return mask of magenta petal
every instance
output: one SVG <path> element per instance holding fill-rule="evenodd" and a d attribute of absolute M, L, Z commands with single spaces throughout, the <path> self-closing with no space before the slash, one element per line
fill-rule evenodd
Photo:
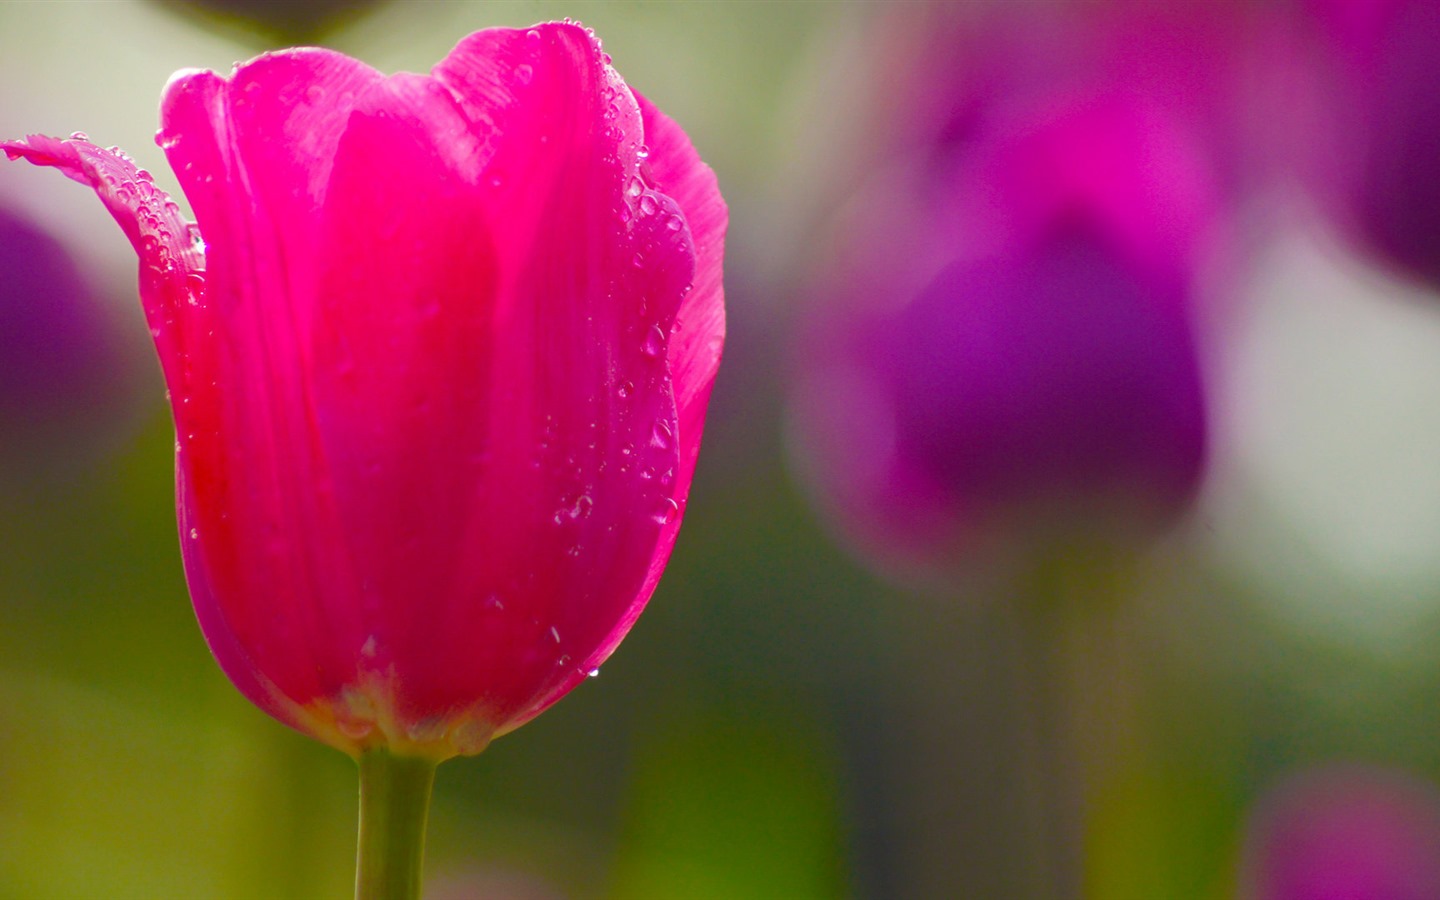
<path fill-rule="evenodd" d="M 181 358 L 187 341 L 194 339 L 194 319 L 204 296 L 205 257 L 198 230 L 182 217 L 178 207 L 165 192 L 154 186 L 152 177 L 116 148 L 103 149 L 78 135 L 66 140 L 31 134 L 26 140 L 0 142 L 0 148 L 12 159 L 24 159 L 36 165 L 51 166 L 94 190 L 125 233 L 140 259 L 140 293 L 168 382 L 173 388 L 181 376 Z"/>
<path fill-rule="evenodd" d="M 683 130 L 644 98 L 637 95 L 644 121 L 649 169 L 657 189 L 676 200 L 695 246 L 695 276 L 677 314 L 668 354 L 678 413 L 680 463 L 676 475 L 676 498 L 683 513 L 698 456 L 710 393 L 720 363 L 725 335 L 723 260 L 728 212 L 712 170 L 703 163 Z M 662 551 L 654 559 L 645 594 L 649 594 L 657 584 L 679 529 L 681 516 L 677 515 L 664 534 Z M 679 230 L 680 222 L 672 218 L 665 227 Z"/>
<path fill-rule="evenodd" d="M 661 225 L 661 240 L 687 234 L 694 253 L 694 275 L 671 325 L 666 350 L 676 407 L 674 442 L 679 456 L 673 469 L 645 468 L 641 477 L 658 479 L 665 490 L 656 516 L 664 523 L 642 588 L 624 616 L 584 664 L 593 671 L 613 652 L 643 609 L 659 581 L 679 531 L 697 459 L 708 401 L 721 356 L 725 332 L 722 267 L 728 212 L 711 169 L 702 162 L 684 132 L 643 97 L 632 93 L 642 115 L 644 156 L 639 172 L 648 189 L 635 206 L 645 212 L 652 189 L 659 200 L 651 212 Z M 558 686 L 538 701 L 517 725 L 543 711 L 573 686 L 573 682 Z"/>

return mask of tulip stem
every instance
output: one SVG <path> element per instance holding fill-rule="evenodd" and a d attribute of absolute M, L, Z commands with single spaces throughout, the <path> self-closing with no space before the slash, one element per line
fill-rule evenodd
<path fill-rule="evenodd" d="M 360 754 L 360 803 L 356 887 L 356 900 L 418 900 L 420 894 L 425 832 L 436 763 L 430 759 L 394 755 L 384 749 L 371 749 Z"/>

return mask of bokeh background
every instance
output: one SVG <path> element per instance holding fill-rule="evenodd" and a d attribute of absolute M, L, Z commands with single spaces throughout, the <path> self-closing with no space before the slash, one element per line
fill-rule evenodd
<path fill-rule="evenodd" d="M 439 772 L 427 865 L 430 898 L 665 898 L 1322 898 L 1304 879 L 1362 878 L 1353 897 L 1440 898 L 1435 787 L 1440 767 L 1440 288 L 1435 186 L 1440 182 L 1440 91 L 1427 66 L 1386 66 L 1388 35 L 1407 35 L 1418 59 L 1440 55 L 1440 10 L 1426 1 L 1018 3 L 1000 27 L 990 4 L 716 2 L 275 4 L 271 2 L 0 2 L 0 136 L 85 131 L 101 145 L 120 144 L 181 199 L 154 140 L 160 87 L 180 67 L 220 69 L 276 46 L 320 42 L 387 70 L 425 71 L 470 30 L 571 16 L 596 30 L 624 78 L 682 124 L 717 175 L 732 212 L 726 271 L 730 332 L 685 529 L 653 604 L 604 671 L 534 723 Z M 1041 589 L 965 545 L 939 575 L 908 571 L 842 518 L 808 448 L 794 389 L 831 308 L 835 273 L 865 257 L 846 221 L 867 220 L 866 198 L 889 192 L 885 214 L 933 232 L 891 178 L 924 141 L 960 157 L 1016 92 L 1064 95 L 1114 62 L 1084 42 L 1126 34 L 1122 81 L 1178 118 L 1219 184 L 1215 236 L 1186 266 L 1207 419 L 1205 464 L 1182 508 L 1134 536 L 1118 566 L 1067 565 Z M 347 896 L 353 878 L 355 775 L 352 761 L 269 720 L 232 689 L 208 654 L 190 611 L 175 536 L 169 414 L 137 301 L 132 251 L 89 192 L 30 166 L 0 164 L 0 898 L 311 898 Z M 949 130 L 926 131 L 937 109 L 980 111 Z M 1365 161 L 1388 147 L 1402 151 L 1376 182 Z M 903 241 L 885 253 L 894 283 L 906 281 Z M 1030 595 L 1064 594 L 1065 614 Z"/>

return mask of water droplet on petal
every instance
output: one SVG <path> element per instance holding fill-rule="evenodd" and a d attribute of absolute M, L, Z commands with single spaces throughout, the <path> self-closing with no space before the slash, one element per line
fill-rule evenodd
<path fill-rule="evenodd" d="M 189 532 L 189 536 L 191 540 L 198 540 L 199 536 L 198 529 L 192 527 Z M 178 442 L 177 444 L 177 451 L 178 449 Z"/>
<path fill-rule="evenodd" d="M 640 198 L 639 204 L 642 214 L 649 216 L 654 214 L 658 207 L 656 202 L 652 195 L 646 194 Z"/>
<path fill-rule="evenodd" d="M 587 677 L 591 678 L 595 678 L 599 676 L 600 672 L 600 668 L 592 668 L 586 673 Z"/>
<path fill-rule="evenodd" d="M 420 744 L 429 744 L 438 742 L 444 739 L 446 730 L 446 722 L 444 718 L 436 716 L 423 718 L 406 726 L 406 733 L 410 740 Z"/>
<path fill-rule="evenodd" d="M 674 518 L 678 511 L 678 504 L 672 499 L 667 497 L 662 500 L 660 507 L 654 516 L 655 521 L 662 525 L 668 525 Z"/>
<path fill-rule="evenodd" d="M 368 737 L 374 731 L 374 723 L 369 721 L 336 716 L 335 723 L 337 729 L 346 737 L 352 740 L 359 741 Z"/>
<path fill-rule="evenodd" d="M 533 68 L 527 64 L 521 64 L 515 67 L 514 72 L 516 78 L 521 84 L 526 85 L 531 83 L 533 76 Z"/>
<path fill-rule="evenodd" d="M 647 333 L 642 348 L 645 355 L 651 357 L 658 357 L 664 350 L 665 336 L 663 331 L 657 323 Z"/>
<path fill-rule="evenodd" d="M 652 445 L 664 449 L 669 448 L 673 439 L 673 429 L 667 421 L 662 419 L 656 421 L 652 436 Z"/>
<path fill-rule="evenodd" d="M 86 133 L 79 131 L 71 132 L 70 139 L 80 141 L 88 141 L 89 139 Z"/>
<path fill-rule="evenodd" d="M 632 177 L 626 187 L 626 195 L 632 199 L 638 198 L 643 193 L 644 185 L 639 177 Z"/>
<path fill-rule="evenodd" d="M 557 627 L 552 625 L 549 629 L 549 633 L 553 640 L 558 644 L 561 640 Z"/>

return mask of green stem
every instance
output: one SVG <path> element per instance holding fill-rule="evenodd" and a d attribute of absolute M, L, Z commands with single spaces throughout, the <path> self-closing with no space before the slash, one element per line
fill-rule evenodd
<path fill-rule="evenodd" d="M 360 805 L 356 887 L 356 900 L 416 900 L 420 899 L 421 876 L 426 824 L 436 765 L 429 759 L 393 755 L 384 748 L 365 751 L 359 758 L 360 776 Z"/>

